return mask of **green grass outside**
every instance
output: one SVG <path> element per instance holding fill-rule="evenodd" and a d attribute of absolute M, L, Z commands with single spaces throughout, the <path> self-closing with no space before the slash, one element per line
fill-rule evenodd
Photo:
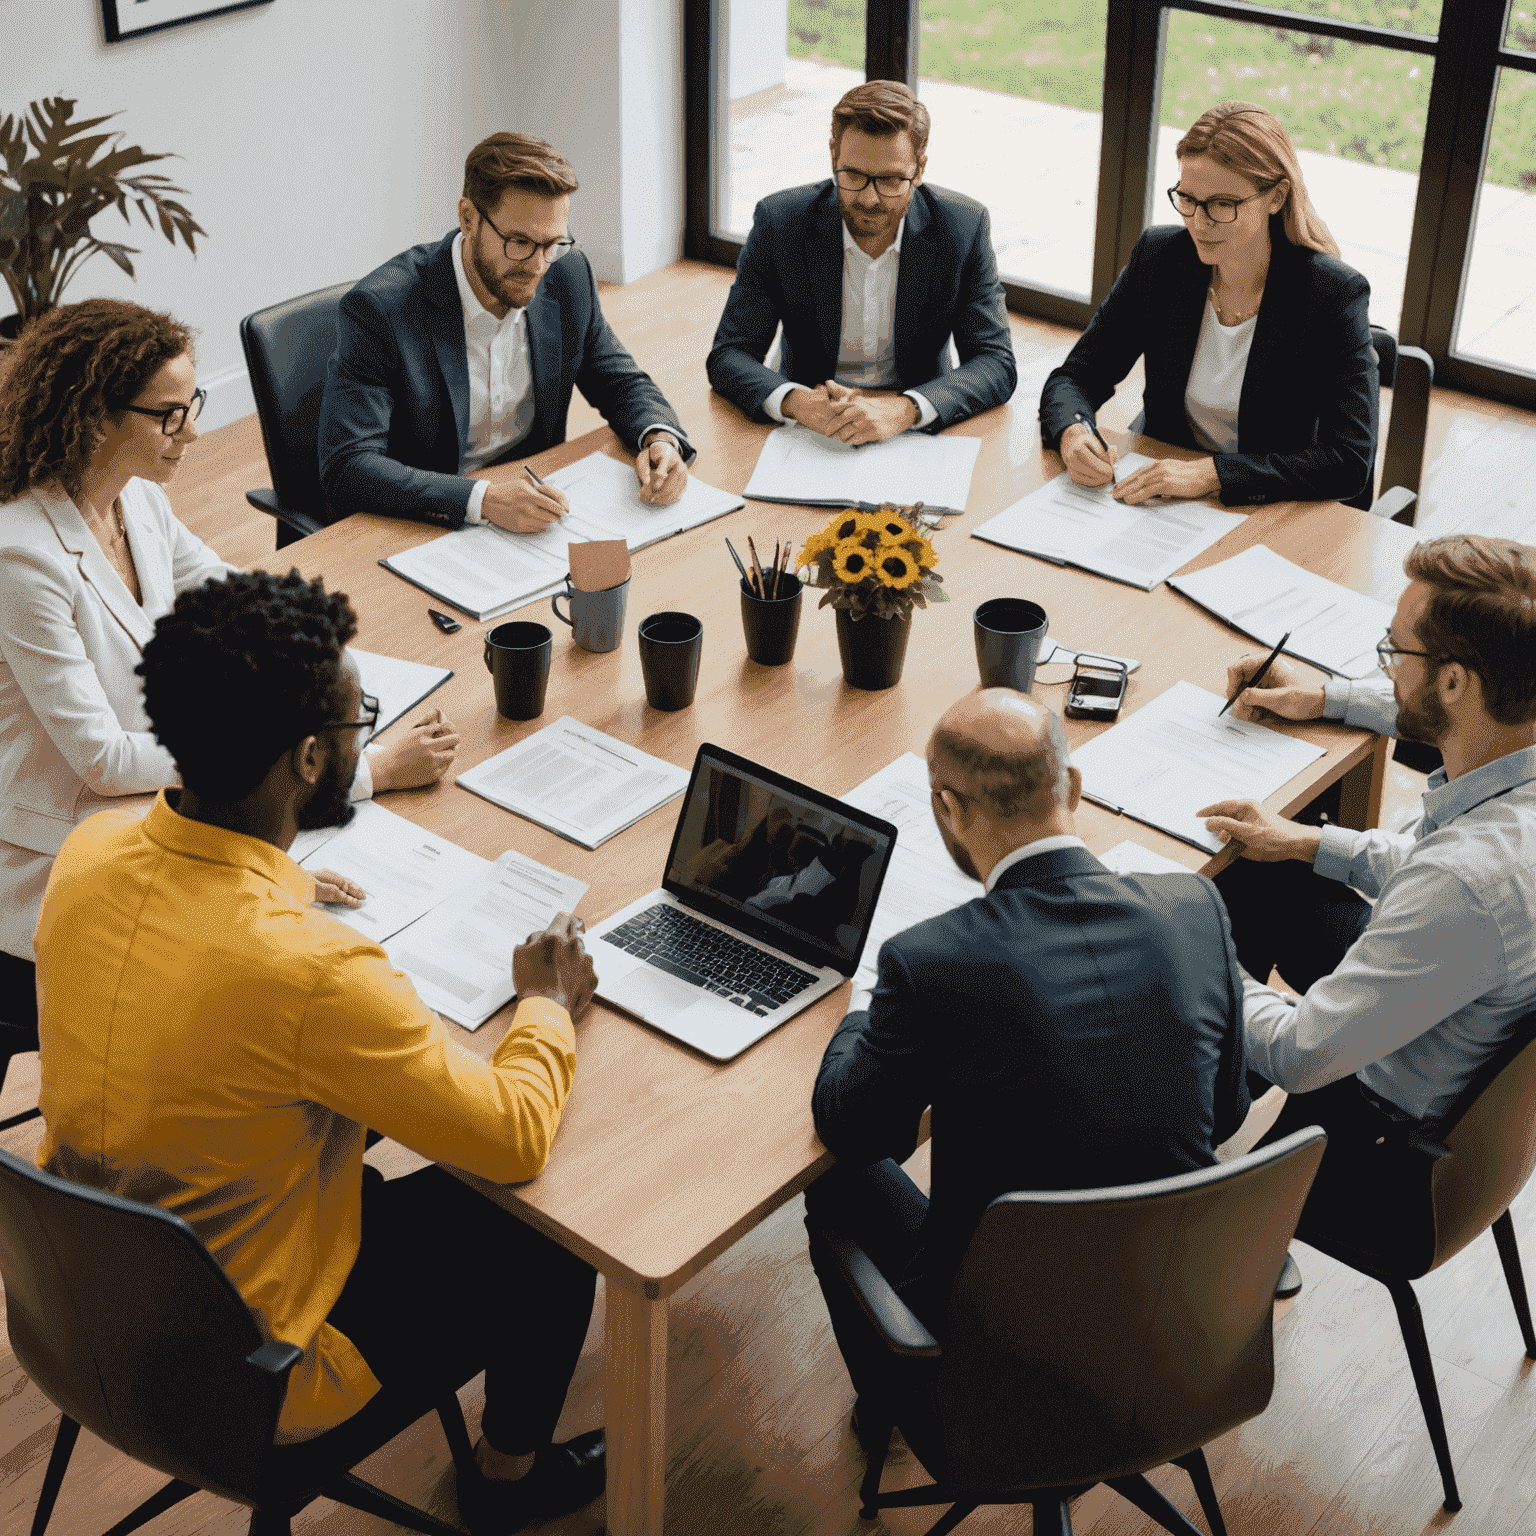
<path fill-rule="evenodd" d="M 1349 44 L 1296 31 L 1173 12 L 1168 21 L 1161 106 L 1163 125 L 1183 128 L 1211 105 L 1231 97 L 1255 100 L 1277 111 L 1298 147 L 1372 164 L 1416 171 L 1420 161 L 1433 60 L 1380 47 Z M 922 76 L 1092 111 L 1101 109 L 1106 0 L 922 0 L 919 68 Z M 1509 71 L 1500 84 L 1485 176 L 1492 182 L 1536 191 L 1536 76 Z M 792 55 L 863 68 L 864 0 L 789 0 L 789 47 Z M 1396 30 L 1433 32 L 1439 23 L 1440 0 L 1269 0 L 1284 9 L 1370 23 Z M 1513 15 L 1511 33 L 1523 23 Z"/>

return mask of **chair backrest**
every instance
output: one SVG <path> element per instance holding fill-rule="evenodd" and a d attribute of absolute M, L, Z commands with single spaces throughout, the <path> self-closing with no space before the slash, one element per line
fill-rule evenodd
<path fill-rule="evenodd" d="M 1372 342 L 1378 357 L 1380 385 L 1393 390 L 1390 420 L 1382 460 L 1381 493 L 1400 486 L 1417 495 L 1421 483 L 1431 388 L 1435 368 L 1430 355 L 1419 347 L 1401 345 L 1393 333 L 1380 327 L 1371 326 Z"/>
<path fill-rule="evenodd" d="M 243 318 L 239 327 L 274 490 L 280 506 L 328 521 L 318 464 L 318 422 L 328 361 L 335 348 L 338 301 L 354 284 L 342 283 L 270 306 Z"/>
<path fill-rule="evenodd" d="M 1371 325 L 1372 344 L 1378 359 L 1379 382 L 1381 387 L 1391 388 L 1396 374 L 1398 343 L 1395 334 L 1382 327 Z"/>
<path fill-rule="evenodd" d="M 1432 1268 L 1452 1257 L 1502 1215 L 1536 1169 L 1536 1012 L 1519 1019 L 1507 1040 L 1464 1089 L 1439 1123 L 1438 1138 L 1452 1153 L 1433 1164 L 1431 1185 L 1436 1237 Z"/>
<path fill-rule="evenodd" d="M 240 1502 L 253 1501 L 263 1455 L 270 1447 L 285 1384 L 245 1361 L 264 1341 L 238 1291 L 184 1220 L 156 1206 L 126 1199 L 50 1175 L 9 1153 L 0 1152 L 0 1277 L 4 1280 L 9 1334 L 17 1359 L 38 1387 L 69 1417 L 130 1456 L 170 1475 Z"/>
<path fill-rule="evenodd" d="M 992 1202 L 975 1231 L 952 1290 L 935 1392 L 949 1482 L 964 1496 L 991 1490 L 1089 1483 L 1145 1470 L 1192 1450 L 1265 1409 L 1273 1387 L 1272 1310 L 1275 1285 L 1327 1138 L 1310 1127 L 1226 1164 L 1144 1184 L 1076 1191 L 1011 1193 Z"/>

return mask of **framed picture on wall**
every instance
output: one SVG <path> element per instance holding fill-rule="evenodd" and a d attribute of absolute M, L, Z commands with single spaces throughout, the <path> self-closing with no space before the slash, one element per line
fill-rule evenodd
<path fill-rule="evenodd" d="M 100 0 L 105 41 L 111 43 L 135 38 L 189 22 L 270 4 L 272 0 L 183 0 Z"/>

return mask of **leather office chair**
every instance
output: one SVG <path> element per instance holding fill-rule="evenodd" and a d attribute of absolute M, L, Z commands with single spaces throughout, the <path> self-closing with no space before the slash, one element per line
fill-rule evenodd
<path fill-rule="evenodd" d="M 478 1476 L 455 1389 L 476 1372 L 445 1365 L 432 1402 L 420 1402 L 387 1387 L 346 1423 L 308 1442 L 273 1448 L 272 1439 L 289 1374 L 302 1352 L 288 1342 L 265 1342 L 237 1290 L 186 1222 L 172 1213 L 54 1177 L 0 1151 L 0 1277 L 4 1280 L 10 1340 L 23 1370 L 63 1412 L 32 1525 L 32 1536 L 43 1536 L 82 1424 L 102 1440 L 173 1479 L 112 1528 L 112 1536 L 123 1536 L 202 1489 L 252 1507 L 251 1536 L 288 1536 L 291 1515 L 322 1496 L 430 1536 L 463 1536 L 463 1532 L 352 1476 L 348 1470 L 435 1406 L 462 1482 Z"/>
<path fill-rule="evenodd" d="M 911 1312 L 859 1247 L 834 1233 L 827 1236 L 844 1273 L 893 1354 L 930 1363 L 911 1367 L 910 1386 L 893 1404 L 859 1400 L 860 1433 L 868 1458 L 860 1515 L 870 1520 L 884 1507 L 951 1503 L 927 1536 L 942 1536 L 983 1503 L 1031 1503 L 1036 1533 L 1071 1536 L 1069 1501 L 1103 1481 L 1171 1532 L 1200 1535 L 1141 1473 L 1170 1461 L 1189 1472 L 1214 1536 L 1226 1536 L 1202 1446 L 1265 1409 L 1273 1388 L 1272 1309 L 1276 1280 L 1327 1138 L 1313 1126 L 1226 1164 L 1136 1186 L 1001 1195 L 985 1211 L 952 1287 L 942 1347 Z M 894 1422 L 935 1483 L 885 1494 L 877 1491 Z"/>
<path fill-rule="evenodd" d="M 39 1043 L 35 1026 L 24 1026 L 0 1019 L 0 1089 L 3 1089 L 10 1061 L 14 1056 L 39 1050 Z M 0 1133 L 40 1116 L 40 1108 L 34 1107 L 0 1120 Z"/>
<path fill-rule="evenodd" d="M 1435 365 L 1429 354 L 1417 347 L 1399 345 L 1393 333 L 1372 325 L 1372 342 L 1378 357 L 1380 385 L 1392 389 L 1392 407 L 1382 464 L 1381 493 L 1370 505 L 1371 514 L 1414 526 L 1423 465 L 1428 412 Z"/>
<path fill-rule="evenodd" d="M 1461 1507 L 1423 1318 L 1410 1281 L 1438 1268 L 1491 1226 L 1528 1357 L 1536 1360 L 1536 1340 L 1509 1206 L 1536 1168 L 1536 1012 L 1520 1019 L 1509 1039 L 1458 1096 L 1445 1115 L 1415 1132 L 1409 1141 L 1431 1162 L 1428 1173 L 1434 1228 L 1433 1252 L 1416 1256 L 1372 1254 L 1301 1231 L 1301 1240 L 1386 1285 L 1392 1297 L 1442 1479 L 1447 1512 Z M 1423 1163 L 1404 1176 L 1424 1178 Z"/>
<path fill-rule="evenodd" d="M 340 299 L 354 284 L 342 283 L 270 306 L 241 319 L 240 333 L 274 488 L 246 491 L 247 502 L 278 520 L 277 546 L 281 548 L 335 520 L 328 514 L 319 476 L 317 435 L 327 364 L 335 348 L 336 314 Z"/>

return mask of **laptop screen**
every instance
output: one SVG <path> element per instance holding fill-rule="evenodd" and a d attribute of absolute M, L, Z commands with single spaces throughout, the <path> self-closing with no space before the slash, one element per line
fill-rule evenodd
<path fill-rule="evenodd" d="M 668 859 L 664 888 L 702 911 L 804 959 L 851 974 L 857 967 L 896 837 L 894 826 L 719 748 L 706 745 L 700 749 Z"/>

